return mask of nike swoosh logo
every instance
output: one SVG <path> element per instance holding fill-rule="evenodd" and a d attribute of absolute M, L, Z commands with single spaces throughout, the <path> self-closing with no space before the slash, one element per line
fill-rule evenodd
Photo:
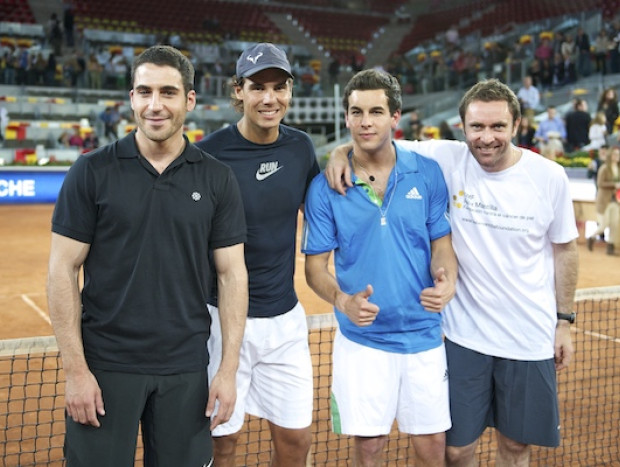
<path fill-rule="evenodd" d="M 275 173 L 280 170 L 283 166 L 280 166 L 268 172 L 262 173 L 260 173 L 260 168 L 256 173 L 256 178 L 259 182 L 260 181 L 264 180 Z"/>

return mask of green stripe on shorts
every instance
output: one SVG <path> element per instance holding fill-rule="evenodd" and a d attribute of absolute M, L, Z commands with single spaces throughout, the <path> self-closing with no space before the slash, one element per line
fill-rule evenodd
<path fill-rule="evenodd" d="M 335 434 L 342 434 L 341 423 L 340 415 L 337 402 L 332 391 L 330 399 L 331 405 L 332 430 Z"/>

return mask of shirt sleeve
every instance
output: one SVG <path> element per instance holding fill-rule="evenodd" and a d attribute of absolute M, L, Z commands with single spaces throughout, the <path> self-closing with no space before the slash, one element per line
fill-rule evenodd
<path fill-rule="evenodd" d="M 426 171 L 429 188 L 430 198 L 429 209 L 429 216 L 427 222 L 427 227 L 431 241 L 435 240 L 449 234 L 451 229 L 447 214 L 449 196 L 446 184 L 442 173 L 436 162 L 432 161 L 427 161 L 422 169 Z"/>
<path fill-rule="evenodd" d="M 327 252 L 336 249 L 337 245 L 336 225 L 334 220 L 333 211 L 330 200 L 332 195 L 331 190 L 327 185 L 325 175 L 320 173 L 312 182 L 306 196 L 304 212 L 304 225 L 302 237 L 301 251 L 306 254 L 318 254 Z"/>
<path fill-rule="evenodd" d="M 226 174 L 218 196 L 218 201 L 209 246 L 214 249 L 231 246 L 240 243 L 244 243 L 247 238 L 247 232 L 244 208 L 238 182 L 231 169 L 226 166 Z"/>
<path fill-rule="evenodd" d="M 97 221 L 97 208 L 95 200 L 95 183 L 91 173 L 87 158 L 83 156 L 76 160 L 67 173 L 64 180 L 57 199 L 52 219 L 52 232 L 84 243 L 91 244 L 93 240 Z"/>

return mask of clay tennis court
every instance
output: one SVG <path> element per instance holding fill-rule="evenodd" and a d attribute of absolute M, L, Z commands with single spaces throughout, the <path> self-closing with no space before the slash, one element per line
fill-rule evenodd
<path fill-rule="evenodd" d="M 553 465 L 620 465 L 618 414 L 620 410 L 620 344 L 619 307 L 617 298 L 611 301 L 581 301 L 578 307 L 582 317 L 574 330 L 577 355 L 569 377 L 567 372 L 559 375 L 560 397 L 562 408 L 564 445 L 557 450 L 535 449 L 532 465 L 548 466 Z M 0 339 L 52 335 L 46 303 L 45 286 L 52 205 L 0 205 L 0 272 Z M 53 355 L 40 360 L 15 362 L 13 368 L 21 373 L 27 364 L 29 368 L 16 380 L 20 384 L 29 379 L 40 379 L 46 381 L 33 394 L 19 394 L 17 403 L 0 404 L 0 429 L 2 424 L 12 425 L 16 419 L 28 428 L 7 430 L 4 436 L 13 436 L 26 441 L 9 443 L 0 436 L 0 455 L 8 455 L 0 462 L 7 466 L 38 465 L 60 465 L 63 426 L 62 419 L 62 384 L 56 386 L 58 359 Z M 330 375 L 331 329 L 311 331 L 310 337 L 317 383 L 313 435 L 314 439 L 312 465 L 333 466 L 347 465 L 351 455 L 348 440 L 330 433 L 328 404 Z M 579 288 L 618 286 L 620 282 L 620 257 L 606 256 L 603 244 L 596 245 L 594 252 L 588 252 L 584 244 L 579 244 L 580 261 Z M 264 424 L 256 419 L 247 424 L 241 448 L 247 452 L 237 465 L 268 465 L 270 444 Z M 317 298 L 307 287 L 303 275 L 303 257 L 299 254 L 296 281 L 299 297 L 309 314 L 332 315 L 331 307 Z M 388 465 L 410 465 L 411 449 L 406 439 L 393 434 L 388 447 Z M 485 435 L 481 447 L 483 465 L 492 464 L 492 442 L 489 435 Z M 8 387 L 0 380 L 0 402 L 8 399 L 1 389 Z M 25 450 L 34 452 L 20 457 L 8 456 Z M 4 410 L 16 413 L 4 419 Z M 18 389 L 18 392 L 29 393 L 33 388 Z"/>
<path fill-rule="evenodd" d="M 50 239 L 50 224 L 53 208 L 53 204 L 38 204 L 34 205 L 0 205 L 0 313 L 2 325 L 0 329 L 0 339 L 27 337 L 52 334 L 46 303 L 45 288 Z M 579 245 L 580 265 L 578 288 L 585 288 L 620 285 L 620 257 L 606 255 L 603 244 L 597 244 L 594 252 L 587 251 L 585 244 Z M 309 314 L 331 313 L 331 307 L 321 300 L 307 287 L 303 273 L 303 257 L 299 254 L 297 267 L 296 284 L 300 300 Z"/>

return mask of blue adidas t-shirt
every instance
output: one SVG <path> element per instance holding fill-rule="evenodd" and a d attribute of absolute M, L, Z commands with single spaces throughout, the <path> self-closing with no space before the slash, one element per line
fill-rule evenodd
<path fill-rule="evenodd" d="M 345 293 L 353 294 L 365 289 L 367 284 L 373 285 L 374 293 L 369 299 L 381 308 L 372 326 L 359 327 L 352 323 L 344 313 L 335 310 L 341 331 L 345 337 L 362 345 L 399 353 L 414 353 L 437 347 L 441 344 L 440 314 L 425 311 L 419 301 L 420 291 L 434 284 L 430 272 L 431 242 L 450 233 L 450 226 L 447 217 L 448 194 L 441 170 L 436 162 L 414 153 L 397 147 L 397 162 L 391 174 L 381 209 L 372 201 L 362 185 L 356 184 L 343 196 L 330 189 L 323 173 L 314 180 L 308 192 L 305 208 L 306 219 L 302 251 L 310 255 L 334 250 L 336 276 L 340 287 Z"/>

